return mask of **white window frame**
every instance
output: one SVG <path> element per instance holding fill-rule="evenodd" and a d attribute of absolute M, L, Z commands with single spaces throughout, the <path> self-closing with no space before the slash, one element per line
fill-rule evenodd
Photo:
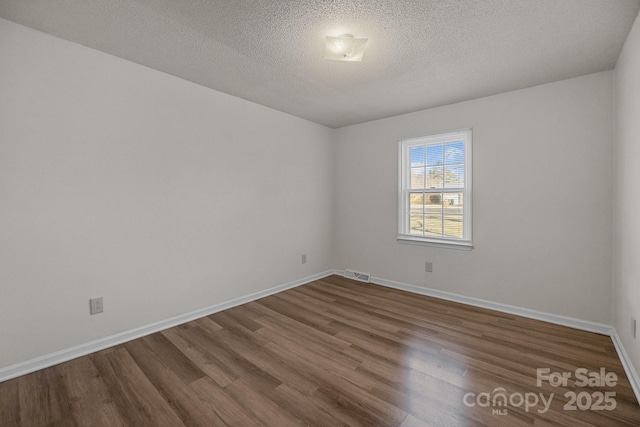
<path fill-rule="evenodd" d="M 398 213 L 398 242 L 403 243 L 410 243 L 461 249 L 473 249 L 472 232 L 472 129 L 462 129 L 443 133 L 410 139 L 399 140 L 399 190 Z M 444 144 L 463 140 L 464 146 L 464 186 L 460 188 L 423 188 L 418 192 L 432 193 L 462 192 L 464 197 L 463 210 L 463 238 L 439 236 L 422 236 L 410 233 L 410 216 L 409 197 L 411 192 L 416 192 L 416 189 L 411 189 L 411 175 L 410 152 L 412 147 Z"/>

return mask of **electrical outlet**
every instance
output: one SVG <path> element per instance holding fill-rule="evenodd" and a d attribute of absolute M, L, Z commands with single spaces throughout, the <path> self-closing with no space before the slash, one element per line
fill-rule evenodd
<path fill-rule="evenodd" d="M 632 336 L 635 340 L 636 336 L 636 321 L 635 317 L 631 317 L 631 330 Z"/>
<path fill-rule="evenodd" d="M 433 271 L 433 267 L 432 262 L 425 262 L 425 271 L 427 272 L 431 272 Z"/>
<path fill-rule="evenodd" d="M 308 255 L 304 254 L 301 256 L 301 260 L 302 264 L 306 264 L 307 260 L 307 256 Z"/>
<path fill-rule="evenodd" d="M 103 312 L 103 297 L 98 297 L 100 298 L 90 299 L 90 315 L 98 314 Z"/>

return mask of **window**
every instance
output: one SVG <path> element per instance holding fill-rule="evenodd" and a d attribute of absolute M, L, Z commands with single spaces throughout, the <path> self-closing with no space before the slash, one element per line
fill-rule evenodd
<path fill-rule="evenodd" d="M 418 243 L 464 247 L 468 248 L 472 247 L 471 230 L 472 226 L 471 211 L 471 151 L 472 133 L 470 129 L 399 141 L 400 178 L 399 193 L 399 231 L 398 240 Z"/>

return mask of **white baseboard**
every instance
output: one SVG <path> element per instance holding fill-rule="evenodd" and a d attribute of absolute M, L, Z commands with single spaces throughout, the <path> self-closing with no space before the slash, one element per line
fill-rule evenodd
<path fill-rule="evenodd" d="M 447 292 L 388 280 L 375 277 L 371 277 L 371 283 L 405 291 L 464 304 L 511 314 L 556 324 L 605 335 L 610 335 L 611 326 L 594 322 L 558 315 L 486 300 L 461 295 Z"/>
<path fill-rule="evenodd" d="M 240 305 L 320 279 L 336 273 L 333 269 L 248 295 L 164 320 L 69 348 L 6 367 L 0 369 L 0 382 L 4 381 L 42 369 L 92 353 L 176 326 L 221 311 Z"/>
<path fill-rule="evenodd" d="M 372 276 L 369 282 L 379 285 L 418 294 L 478 307 L 521 316 L 599 334 L 610 336 L 618 353 L 621 363 L 630 382 L 636 398 L 640 403 L 640 379 L 621 341 L 617 332 L 613 326 L 598 323 L 529 309 L 460 295 L 423 287 L 393 281 Z M 335 274 L 344 275 L 343 271 L 335 270 Z"/>
<path fill-rule="evenodd" d="M 640 378 L 631 361 L 615 328 L 612 328 L 611 337 L 624 369 L 628 379 L 631 385 L 637 399 L 640 404 Z"/>

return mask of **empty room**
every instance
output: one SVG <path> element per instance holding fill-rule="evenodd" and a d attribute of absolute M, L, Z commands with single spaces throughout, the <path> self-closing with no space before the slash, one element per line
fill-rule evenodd
<path fill-rule="evenodd" d="M 0 426 L 640 426 L 640 342 L 636 330 L 640 301 L 640 0 L 184 0 L 0 0 Z"/>

